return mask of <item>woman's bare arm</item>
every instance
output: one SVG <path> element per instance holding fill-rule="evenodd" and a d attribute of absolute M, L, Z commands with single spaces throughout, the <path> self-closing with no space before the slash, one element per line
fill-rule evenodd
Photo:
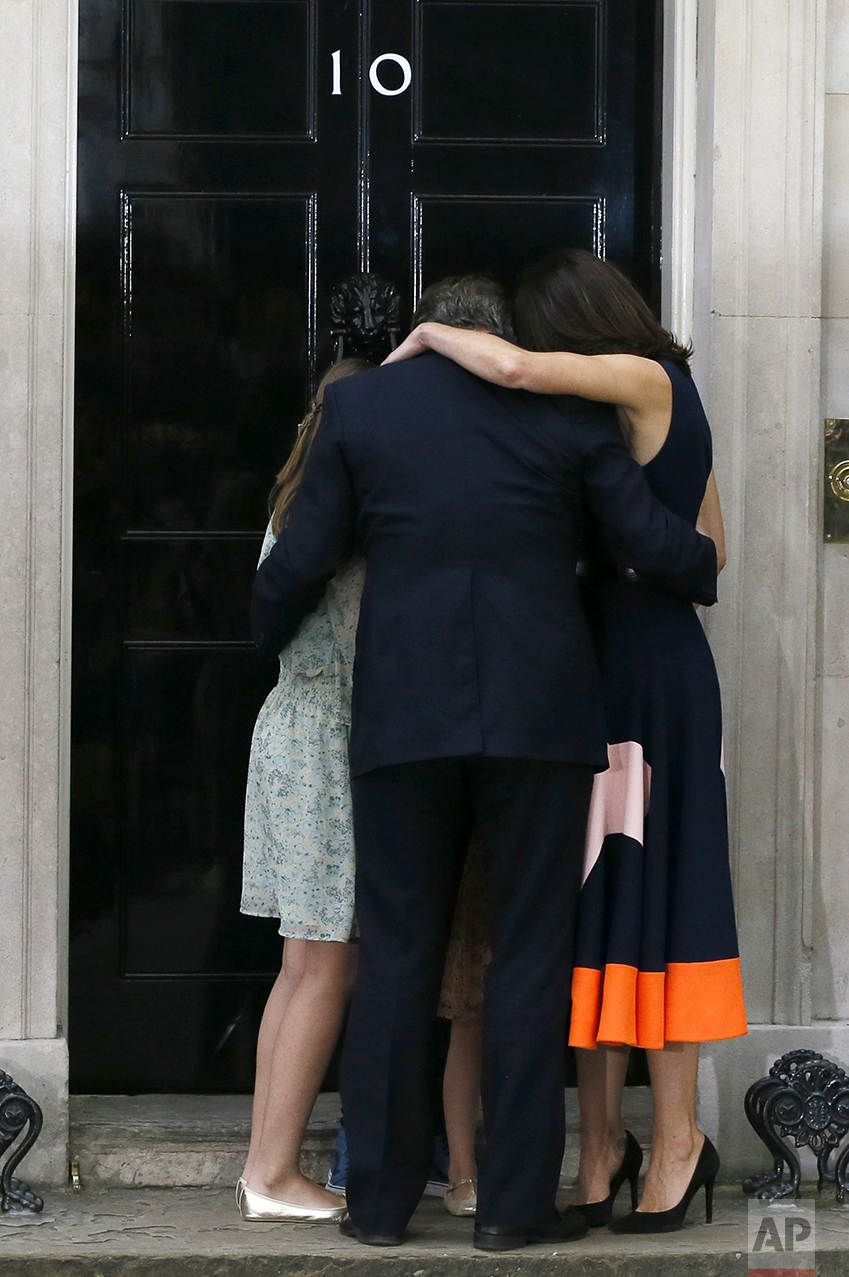
<path fill-rule="evenodd" d="M 671 384 L 666 373 L 654 360 L 626 354 L 588 356 L 565 352 L 534 352 L 523 350 L 492 334 L 433 323 L 426 323 L 418 326 L 385 362 L 389 363 L 409 358 L 430 349 L 451 359 L 479 377 L 502 386 L 550 395 L 575 395 L 593 400 L 619 404 L 628 415 L 634 430 L 634 453 L 640 464 L 646 464 L 662 445 L 668 432 L 672 402 Z"/>
<path fill-rule="evenodd" d="M 699 532 L 709 537 L 715 542 L 717 554 L 717 571 L 721 571 L 727 563 L 724 529 L 720 500 L 714 472 L 713 469 L 709 476 L 705 493 L 696 526 Z"/>
<path fill-rule="evenodd" d="M 550 395 L 575 395 L 603 402 L 617 403 L 628 409 L 645 407 L 669 394 L 669 378 L 654 360 L 626 354 L 600 355 L 583 355 L 565 352 L 535 352 L 524 350 L 493 334 L 434 323 L 425 323 L 418 326 L 384 362 L 388 364 L 411 357 L 429 349 L 446 356 L 476 375 L 502 386 Z"/>

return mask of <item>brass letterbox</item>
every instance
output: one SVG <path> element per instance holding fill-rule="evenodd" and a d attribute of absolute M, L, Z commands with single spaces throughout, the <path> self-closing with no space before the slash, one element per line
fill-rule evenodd
<path fill-rule="evenodd" d="M 824 540 L 828 542 L 849 542 L 849 419 L 833 419 L 825 419 L 824 506 Z"/>

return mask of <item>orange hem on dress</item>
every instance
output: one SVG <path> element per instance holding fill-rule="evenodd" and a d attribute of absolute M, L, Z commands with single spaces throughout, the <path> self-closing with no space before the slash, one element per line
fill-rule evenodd
<path fill-rule="evenodd" d="M 604 970 L 575 967 L 572 982 L 572 1012 L 569 1045 L 592 1050 L 599 1044 L 637 1046 L 661 1050 L 669 1041 L 698 1042 L 721 1040 L 742 1036 L 748 1032 L 739 958 L 708 962 L 668 963 L 665 972 L 643 972 L 625 964 L 608 964 Z"/>

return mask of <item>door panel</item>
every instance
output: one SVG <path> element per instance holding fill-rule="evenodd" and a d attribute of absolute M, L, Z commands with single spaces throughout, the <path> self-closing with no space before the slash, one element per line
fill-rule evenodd
<path fill-rule="evenodd" d="M 124 198 L 123 332 L 126 383 L 127 511 L 132 527 L 153 530 L 245 530 L 256 526 L 268 492 L 268 477 L 280 459 L 280 422 L 297 422 L 307 391 L 311 365 L 310 312 L 313 266 L 308 247 L 314 239 L 314 196 L 201 196 L 126 192 Z"/>
<path fill-rule="evenodd" d="M 270 681 L 254 659 L 247 623 L 249 590 L 267 516 L 267 494 L 317 375 L 334 355 L 328 319 L 331 289 L 354 272 L 372 269 L 397 285 L 407 319 L 423 287 L 444 274 L 482 269 L 511 282 L 524 266 L 563 243 L 580 243 L 623 264 L 649 292 L 657 280 L 657 0 L 204 0 L 81 0 L 71 893 L 71 1071 L 75 1090 L 248 1090 L 259 1014 L 281 954 L 275 921 L 239 915 L 244 788 L 251 730 Z"/>
<path fill-rule="evenodd" d="M 124 544 L 122 573 L 126 605 L 124 621 L 125 642 L 159 643 L 192 640 L 209 642 L 250 640 L 249 620 L 243 598 L 244 582 L 250 580 L 256 565 L 256 539 L 148 538 L 126 539 Z"/>
<path fill-rule="evenodd" d="M 434 196 L 414 196 L 413 215 L 416 231 L 413 244 L 413 274 L 415 292 L 420 293 L 427 284 L 444 276 L 469 271 L 492 271 L 492 260 L 497 260 L 506 279 L 513 280 L 525 266 L 545 255 L 552 243 L 563 242 L 582 244 L 597 250 L 604 224 L 604 203 L 598 199 L 531 197 L 506 198 L 473 196 Z"/>
<path fill-rule="evenodd" d="M 259 137 L 308 141 L 315 137 L 314 7 L 306 0 L 129 0 L 125 30 L 125 52 L 127 63 L 125 137 L 236 138 Z"/>
<path fill-rule="evenodd" d="M 155 975 L 204 977 L 207 973 L 254 974 L 270 969 L 256 958 L 275 959 L 278 947 L 275 942 L 256 952 L 254 939 L 257 923 L 234 912 L 224 920 L 218 916 L 224 898 L 230 906 L 236 884 L 225 880 L 240 867 L 229 852 L 240 843 L 246 769 L 232 762 L 245 760 L 256 715 L 254 670 L 241 652 L 218 647 L 178 649 L 132 645 L 125 660 L 126 792 L 127 835 L 124 883 L 122 974 L 133 979 Z"/>
<path fill-rule="evenodd" d="M 417 7 L 418 20 L 415 49 L 418 91 L 414 96 L 414 133 L 416 141 L 463 141 L 501 143 L 568 142 L 601 144 L 605 113 L 602 52 L 604 3 L 481 3 L 424 0 Z"/>

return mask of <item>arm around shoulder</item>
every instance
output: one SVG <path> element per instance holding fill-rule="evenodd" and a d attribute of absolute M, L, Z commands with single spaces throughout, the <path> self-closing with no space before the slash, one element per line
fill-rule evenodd
<path fill-rule="evenodd" d="M 598 439 L 585 459 L 584 484 L 588 499 L 610 551 L 621 565 L 662 575 L 666 586 L 682 597 L 709 607 L 716 602 L 717 557 L 714 542 L 668 510 L 654 497 L 639 466 L 620 442 L 610 435 Z"/>

